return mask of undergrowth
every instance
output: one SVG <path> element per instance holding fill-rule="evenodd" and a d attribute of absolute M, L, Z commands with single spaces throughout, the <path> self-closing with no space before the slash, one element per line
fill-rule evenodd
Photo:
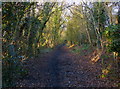
<path fill-rule="evenodd" d="M 18 78 L 22 78 L 23 77 L 28 73 L 27 70 L 23 69 L 23 65 L 19 58 L 10 58 L 12 59 L 8 58 L 4 58 L 2 61 L 2 72 L 3 70 L 2 74 L 2 78 L 3 82 L 2 80 L 2 85 L 3 89 L 5 87 L 14 87 L 16 85 L 16 81 Z"/>
<path fill-rule="evenodd" d="M 97 62 L 97 64 L 102 65 L 101 68 L 101 75 L 97 77 L 104 79 L 108 78 L 110 81 L 115 81 L 116 83 L 114 84 L 118 85 L 120 84 L 116 82 L 120 80 L 117 78 L 119 78 L 117 74 L 117 65 L 115 61 L 112 53 L 108 52 L 107 52 L 101 55 L 99 60 L 101 61 Z M 90 53 L 90 55 L 93 51 L 94 53 L 95 48 L 94 48 L 89 45 L 83 45 L 79 46 L 75 46 L 71 48 L 71 52 L 81 54 L 79 55 L 86 56 Z M 103 59 L 103 64 L 102 62 Z M 105 49 L 104 50 L 105 52 Z"/>
<path fill-rule="evenodd" d="M 86 55 L 94 50 L 91 49 L 91 46 L 87 44 L 84 44 L 80 46 L 73 46 L 75 47 L 71 48 L 71 52 L 76 53 L 78 53 L 82 55 Z"/>

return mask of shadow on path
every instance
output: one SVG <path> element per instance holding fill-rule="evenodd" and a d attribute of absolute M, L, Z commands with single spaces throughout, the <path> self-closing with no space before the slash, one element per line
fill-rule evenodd
<path fill-rule="evenodd" d="M 60 81 L 61 83 L 61 79 L 59 77 L 60 74 L 59 74 L 61 70 L 60 71 L 59 65 L 60 67 L 59 62 L 60 64 L 60 59 L 59 59 L 62 54 L 64 54 L 64 51 L 62 49 L 63 45 L 60 45 L 56 47 L 54 52 L 48 64 L 48 72 L 50 73 L 49 77 L 50 77 L 49 81 L 50 80 L 47 85 L 47 86 L 52 87 L 60 87 L 61 85 Z"/>
<path fill-rule="evenodd" d="M 89 63 L 89 61 L 85 59 L 85 57 L 80 56 L 76 54 L 70 52 L 68 48 L 64 45 L 66 44 L 62 44 L 57 46 L 56 47 L 53 51 L 47 54 L 47 53 L 43 55 L 42 56 L 28 61 L 27 64 L 29 72 L 27 77 L 20 81 L 18 83 L 17 87 L 52 87 L 99 87 L 112 86 L 112 83 L 111 83 L 106 80 L 106 81 L 101 80 L 96 76 L 100 75 L 100 70 L 101 70 L 99 66 L 98 67 Z"/>

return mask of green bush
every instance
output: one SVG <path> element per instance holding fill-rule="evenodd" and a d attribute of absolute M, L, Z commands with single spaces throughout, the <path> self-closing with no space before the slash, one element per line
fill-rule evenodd
<path fill-rule="evenodd" d="M 18 78 L 22 78 L 23 76 L 27 74 L 27 72 L 24 68 L 23 70 L 23 66 L 21 62 L 20 60 L 19 62 L 19 58 L 15 58 L 17 59 L 13 58 L 7 57 L 3 59 L 2 62 L 2 72 L 3 70 L 2 75 L 2 85 L 3 89 L 5 87 L 14 87 L 16 85 L 16 81 Z"/>
<path fill-rule="evenodd" d="M 110 26 L 106 28 L 105 32 L 105 36 L 106 36 L 108 41 L 108 45 L 107 46 L 109 51 L 112 52 L 118 52 L 120 55 L 120 28 L 119 30 L 120 26 L 118 25 L 110 25 Z"/>

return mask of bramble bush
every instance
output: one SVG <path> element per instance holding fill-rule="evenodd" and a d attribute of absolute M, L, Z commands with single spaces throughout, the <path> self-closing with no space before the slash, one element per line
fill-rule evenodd
<path fill-rule="evenodd" d="M 105 31 L 105 35 L 107 38 L 108 43 L 107 47 L 110 52 L 117 52 L 119 57 L 120 55 L 120 28 L 119 30 L 120 26 L 118 25 L 111 25 L 107 27 Z"/>

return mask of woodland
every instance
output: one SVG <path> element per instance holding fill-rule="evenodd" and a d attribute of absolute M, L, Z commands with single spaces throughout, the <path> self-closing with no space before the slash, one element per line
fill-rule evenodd
<path fill-rule="evenodd" d="M 120 25 L 120 2 L 83 2 L 83 1 L 78 4 L 72 3 L 73 4 L 62 2 L 2 2 L 2 88 L 11 87 L 69 87 L 87 87 L 85 86 L 92 87 L 119 87 L 120 85 Z M 96 81 L 91 79 L 94 77 L 93 73 L 95 73 Z M 75 76 L 77 76 L 77 80 L 75 80 Z M 92 85 L 89 81 L 93 81 Z M 90 77 L 87 76 L 89 73 Z M 84 71 L 89 71 L 87 73 Z M 69 77 L 69 80 L 66 79 Z M 109 80 L 109 84 L 107 84 Z"/>

